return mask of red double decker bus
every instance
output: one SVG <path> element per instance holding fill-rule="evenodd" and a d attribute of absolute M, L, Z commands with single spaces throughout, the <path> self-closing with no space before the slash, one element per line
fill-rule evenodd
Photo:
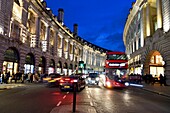
<path fill-rule="evenodd" d="M 104 86 L 109 87 L 125 87 L 124 80 L 125 82 L 128 66 L 128 62 L 127 55 L 123 52 L 116 52 L 112 51 L 114 52 L 107 52 L 106 55 L 107 56 L 105 62 L 105 76 L 103 82 Z"/>

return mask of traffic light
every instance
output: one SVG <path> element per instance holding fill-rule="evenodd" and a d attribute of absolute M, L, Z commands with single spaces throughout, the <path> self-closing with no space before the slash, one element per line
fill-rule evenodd
<path fill-rule="evenodd" d="M 84 68 L 84 61 L 79 61 L 79 68 Z"/>

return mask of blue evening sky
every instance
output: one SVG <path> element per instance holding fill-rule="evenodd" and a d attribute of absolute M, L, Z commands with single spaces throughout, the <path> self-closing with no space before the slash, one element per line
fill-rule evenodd
<path fill-rule="evenodd" d="M 125 51 L 125 49 L 123 41 L 123 32 L 127 16 L 128 16 L 130 8 L 132 7 L 132 2 L 135 2 L 135 0 L 45 0 L 47 3 L 47 7 L 48 7 L 52 10 L 53 14 L 58 15 L 58 9 L 63 7 L 64 11 L 64 23 L 72 32 L 73 30 L 73 24 L 77 23 L 78 25 L 78 35 L 82 38 L 94 44 L 103 48 L 115 51 Z"/>

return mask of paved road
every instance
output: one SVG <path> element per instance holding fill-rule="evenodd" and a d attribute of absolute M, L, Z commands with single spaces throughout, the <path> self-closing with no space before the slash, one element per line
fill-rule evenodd
<path fill-rule="evenodd" d="M 79 113 L 95 113 L 97 110 L 97 113 L 170 113 L 170 107 L 169 109 L 170 103 L 170 98 L 160 95 L 155 94 L 141 89 L 134 88 L 130 88 L 122 90 L 116 89 L 107 89 L 101 86 L 87 86 L 85 89 L 80 92 L 77 93 L 77 107 L 76 112 Z M 57 88 L 48 88 L 46 87 L 42 84 L 28 84 L 23 86 L 5 90 L 1 90 L 0 93 L 0 113 L 70 113 L 72 112 L 72 108 L 73 92 L 62 92 Z"/>
<path fill-rule="evenodd" d="M 95 86 L 88 88 L 94 103 L 94 107 L 95 106 L 98 113 L 170 113 L 170 107 L 169 109 L 170 103 L 170 98 L 160 95 L 155 94 L 151 92 L 146 91 L 139 88 L 136 88 L 130 87 L 127 89 L 122 90 L 118 89 L 106 89 L 101 86 L 102 87 L 93 87 Z"/>

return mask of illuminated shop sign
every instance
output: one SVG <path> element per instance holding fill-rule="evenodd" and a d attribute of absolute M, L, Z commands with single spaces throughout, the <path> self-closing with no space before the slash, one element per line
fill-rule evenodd
<path fill-rule="evenodd" d="M 125 66 L 125 63 L 109 63 L 109 66 L 121 66 L 121 67 Z"/>

